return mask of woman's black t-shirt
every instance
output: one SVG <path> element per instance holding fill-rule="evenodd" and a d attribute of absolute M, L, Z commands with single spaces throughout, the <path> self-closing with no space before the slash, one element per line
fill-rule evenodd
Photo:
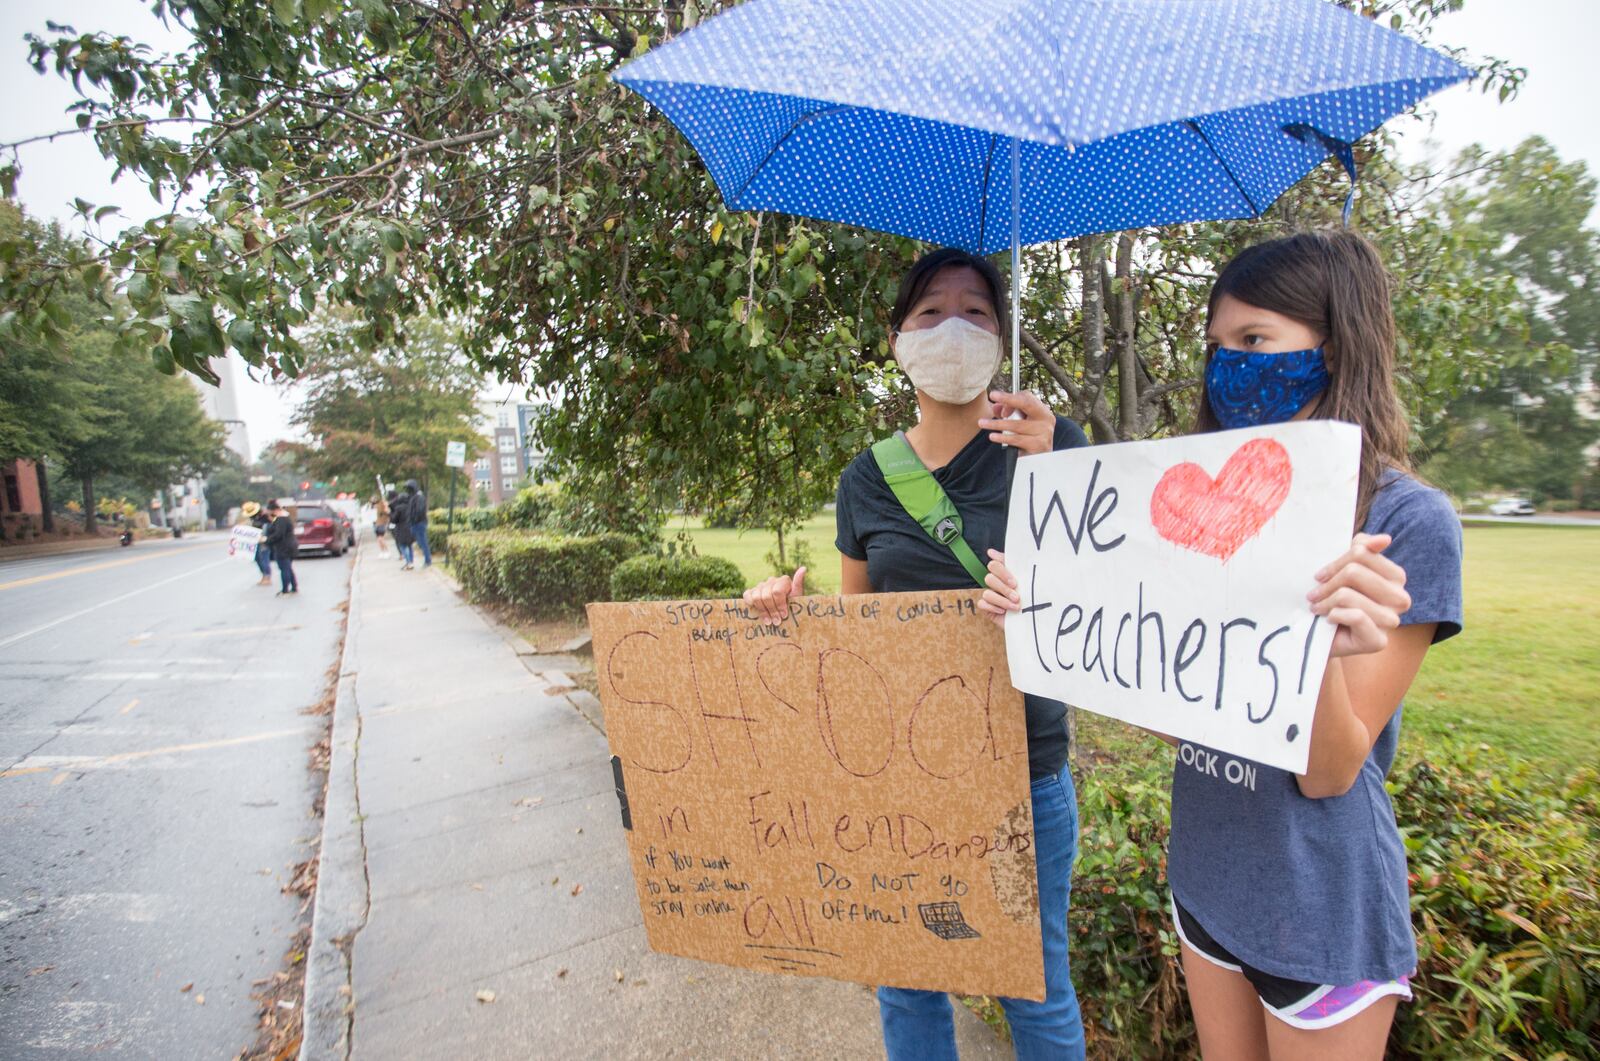
<path fill-rule="evenodd" d="M 856 457 L 842 474 L 837 493 L 837 547 L 844 556 L 867 562 L 869 581 L 874 593 L 974 588 L 973 579 L 949 548 L 935 541 L 905 510 L 889 487 L 869 449 Z M 964 539 L 985 563 L 988 549 L 1004 550 L 1007 517 L 1006 448 L 989 440 L 987 431 L 979 431 L 949 463 L 931 473 L 962 516 Z M 1059 772 L 1069 753 L 1064 703 L 1029 694 L 1025 696 L 1030 773 L 1035 778 Z M 1088 444 L 1081 427 L 1069 419 L 1057 417 L 1053 446 L 1057 451 Z"/>

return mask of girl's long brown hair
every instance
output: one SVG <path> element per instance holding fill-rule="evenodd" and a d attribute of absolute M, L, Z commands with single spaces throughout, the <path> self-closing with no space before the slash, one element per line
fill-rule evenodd
<path fill-rule="evenodd" d="M 1246 304 L 1293 318 L 1321 335 L 1331 385 L 1317 400 L 1311 417 L 1355 423 L 1363 431 L 1355 528 L 1363 527 L 1384 472 L 1391 468 L 1410 473 L 1409 424 L 1395 387 L 1395 334 L 1390 277 L 1372 243 L 1346 230 L 1303 233 L 1258 244 L 1239 253 L 1219 274 L 1209 298 L 1207 326 L 1221 296 L 1229 295 Z M 1202 373 L 1195 431 L 1213 431 L 1221 427 L 1209 405 Z"/>

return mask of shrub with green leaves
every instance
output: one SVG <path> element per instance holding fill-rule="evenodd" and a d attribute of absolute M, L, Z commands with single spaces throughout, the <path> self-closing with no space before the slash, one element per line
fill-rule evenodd
<path fill-rule="evenodd" d="M 1519 1057 L 1600 1059 L 1600 779 L 1591 768 L 1557 783 L 1524 767 L 1492 766 L 1470 755 L 1398 766 L 1388 782 L 1407 849 L 1420 968 L 1411 981 L 1416 1000 L 1400 1006 L 1386 1056 L 1393 1058 Z M 1073 971 L 1092 1058 L 1193 1058 L 1198 1050 L 1168 909 L 1165 852 L 1169 815 L 1170 756 L 1097 757 L 1077 768 L 1081 832 L 1069 920 Z"/>
<path fill-rule="evenodd" d="M 629 535 L 613 534 L 577 537 L 498 530 L 457 534 L 451 551 L 453 570 L 470 600 L 511 605 L 534 619 L 551 618 L 576 612 L 589 602 L 609 600 L 611 576 L 619 563 L 638 552 L 641 544 Z"/>
<path fill-rule="evenodd" d="M 680 554 L 676 555 L 639 555 L 619 564 L 611 579 L 612 600 L 622 601 L 715 599 L 739 596 L 745 587 L 742 574 L 736 565 L 726 558 Z"/>
<path fill-rule="evenodd" d="M 453 524 L 456 531 L 476 531 L 492 529 L 498 525 L 497 508 L 458 506 L 454 512 Z M 435 508 L 428 511 L 430 542 L 436 529 L 448 529 L 450 525 L 450 513 L 448 508 Z"/>
<path fill-rule="evenodd" d="M 1418 937 L 1419 974 L 1412 982 L 1417 1001 L 1402 1008 L 1390 1043 L 1397 1055 L 1436 1058 L 1490 1056 L 1600 1058 L 1600 776 L 1590 767 L 1555 785 L 1525 766 L 1490 765 L 1469 754 L 1452 763 L 1417 762 L 1389 782 L 1408 849 L 1414 927 Z"/>
<path fill-rule="evenodd" d="M 562 490 L 560 484 L 553 482 L 546 482 L 528 486 L 519 491 L 513 498 L 502 503 L 493 510 L 498 525 L 513 528 L 524 529 L 557 530 L 556 518 L 561 501 Z"/>

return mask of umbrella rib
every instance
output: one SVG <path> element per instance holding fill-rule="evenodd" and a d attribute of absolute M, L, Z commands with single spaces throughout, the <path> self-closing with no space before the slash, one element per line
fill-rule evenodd
<path fill-rule="evenodd" d="M 1251 209 L 1253 217 L 1260 218 L 1262 212 L 1223 157 L 1217 150 L 1204 130 L 1195 119 L 1185 119 L 1183 124 L 1197 134 L 1227 175 L 1235 188 Z"/>
<path fill-rule="evenodd" d="M 845 106 L 836 104 L 827 106 L 800 116 L 773 144 L 759 164 L 754 168 L 739 189 L 737 199 L 742 200 L 746 191 L 787 140 L 804 124 L 831 113 L 851 109 Z"/>
<path fill-rule="evenodd" d="M 985 252 L 986 229 L 988 210 L 988 196 L 993 157 L 998 137 L 991 132 L 989 149 L 985 161 L 980 199 L 980 212 L 978 242 L 976 252 L 981 255 Z"/>

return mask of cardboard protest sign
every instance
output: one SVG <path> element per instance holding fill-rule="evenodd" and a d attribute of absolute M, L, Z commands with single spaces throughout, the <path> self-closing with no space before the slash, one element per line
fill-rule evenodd
<path fill-rule="evenodd" d="M 229 559 L 253 560 L 263 534 L 262 529 L 242 524 L 231 527 L 227 548 Z"/>
<path fill-rule="evenodd" d="M 1358 427 L 1330 421 L 1307 421 L 1166 440 L 1077 449 L 1019 459 L 1007 526 L 1007 563 L 1018 579 L 1023 609 L 1007 618 L 1006 639 L 1012 677 L 1017 687 L 1237 756 L 1296 772 L 1307 768 L 1312 717 L 1335 628 L 1311 612 L 1307 598 L 1317 570 L 1347 550 L 1352 534 L 1360 444 Z"/>
<path fill-rule="evenodd" d="M 799 598 L 786 621 L 773 629 L 736 600 L 589 605 L 588 613 L 613 765 L 645 925 L 654 950 L 742 967 L 876 984 L 1042 999 L 1044 990 L 1023 702 L 1008 679 L 1002 635 L 975 607 L 978 591 Z"/>

